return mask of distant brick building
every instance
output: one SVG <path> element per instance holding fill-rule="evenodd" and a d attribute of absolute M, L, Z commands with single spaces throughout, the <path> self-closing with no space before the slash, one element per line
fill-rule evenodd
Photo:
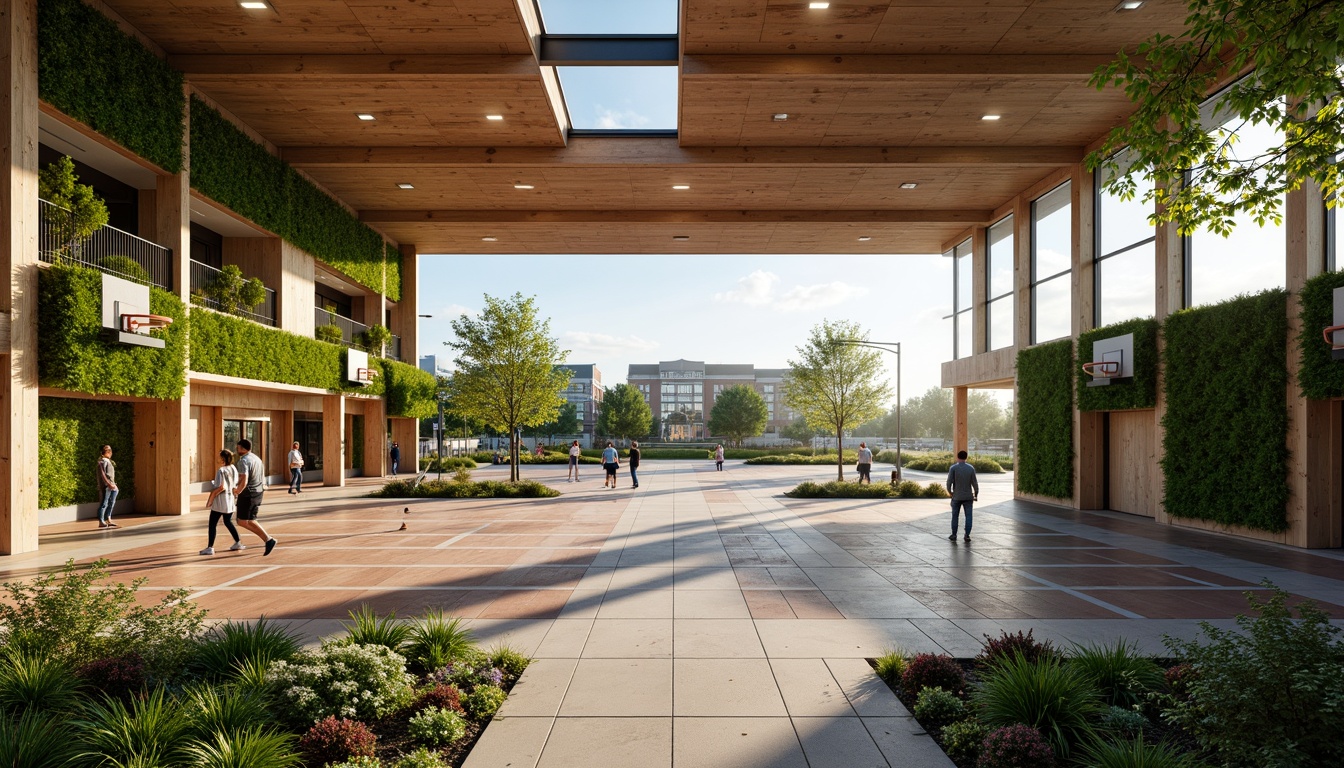
<path fill-rule="evenodd" d="M 783 387 L 789 369 L 775 368 L 757 368 L 751 364 L 708 364 L 704 362 L 681 359 L 653 364 L 630 364 L 627 381 L 639 390 L 662 425 L 662 439 L 672 441 L 706 439 L 710 437 L 706 424 L 710 412 L 719 393 L 734 385 L 746 385 L 756 390 L 764 398 L 768 411 L 767 435 L 775 434 L 792 419 L 792 414 L 783 404 Z"/>

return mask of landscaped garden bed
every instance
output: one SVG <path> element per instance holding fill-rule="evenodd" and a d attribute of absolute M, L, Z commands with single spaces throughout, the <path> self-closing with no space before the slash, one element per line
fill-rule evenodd
<path fill-rule="evenodd" d="M 143 579 L 129 584 L 110 581 L 104 560 L 82 569 L 69 562 L 63 571 L 26 583 L 5 584 L 7 599 L 0 606 L 0 765 L 27 768 L 188 768 L 436 768 L 460 765 L 530 660 L 509 648 L 480 649 L 462 622 L 434 610 L 413 621 L 378 615 L 364 607 L 352 612 L 345 632 L 307 650 L 285 627 L 263 620 L 251 624 L 227 622 L 205 632 L 205 612 L 186 598 L 186 590 L 173 590 L 156 605 L 137 598 Z"/>
<path fill-rule="evenodd" d="M 484 480 L 476 481 L 470 479 L 469 470 L 459 467 L 458 473 L 468 473 L 465 479 L 456 477 L 451 480 L 426 480 L 417 484 L 414 480 L 393 480 L 370 494 L 371 497 L 382 498 L 548 498 L 560 496 L 560 492 L 537 481 L 527 479 L 516 481 Z"/>
<path fill-rule="evenodd" d="M 1030 632 L 988 637 L 979 657 L 966 660 L 931 654 L 908 655 L 893 651 L 869 663 L 959 768 L 1302 768 L 1344 765 L 1344 642 L 1325 614 L 1308 601 L 1290 609 L 1287 594 L 1265 582 L 1272 595 L 1266 602 L 1247 594 L 1254 618 L 1239 616 L 1237 631 L 1224 631 L 1202 622 L 1202 637 L 1192 641 L 1165 639 L 1170 658 L 1146 657 L 1125 641 L 1060 648 L 1036 640 Z"/>
<path fill-rule="evenodd" d="M 951 496 L 942 484 L 934 482 L 922 486 L 916 482 L 907 480 L 896 483 L 876 483 L 860 484 L 855 482 L 833 481 L 822 483 L 805 481 L 783 495 L 793 498 L 855 498 L 866 499 L 924 498 L 946 499 Z"/>

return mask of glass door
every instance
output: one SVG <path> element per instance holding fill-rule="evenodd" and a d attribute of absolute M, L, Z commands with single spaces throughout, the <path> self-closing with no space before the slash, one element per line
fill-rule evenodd
<path fill-rule="evenodd" d="M 223 421 L 224 437 L 223 447 L 234 451 L 239 440 L 246 438 L 252 443 L 252 452 L 265 462 L 266 445 L 263 440 L 264 434 L 264 422 L 260 421 L 227 419 Z"/>

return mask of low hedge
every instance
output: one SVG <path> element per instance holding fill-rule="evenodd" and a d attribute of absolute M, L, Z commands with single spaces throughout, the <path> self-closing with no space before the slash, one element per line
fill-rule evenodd
<path fill-rule="evenodd" d="M 904 463 L 905 468 L 915 470 L 939 473 L 948 472 L 957 459 L 950 456 L 933 458 L 917 459 Z M 997 461 L 983 457 L 968 457 L 967 462 L 980 474 L 1002 474 L 1006 471 Z"/>
<path fill-rule="evenodd" d="M 1062 499 L 1071 498 L 1073 493 L 1073 416 L 1074 360 L 1072 341 L 1065 339 L 1020 350 L 1017 359 L 1018 404 L 1017 481 L 1021 492 Z"/>
<path fill-rule="evenodd" d="M 189 321 L 186 307 L 174 294 L 150 286 L 150 312 L 174 318 L 171 326 L 153 333 L 166 342 L 163 349 L 107 343 L 102 338 L 102 273 L 94 269 L 71 265 L 54 265 L 40 270 L 38 276 L 38 376 L 42 386 L 77 392 L 173 400 L 182 398 L 186 384 L 186 354 Z"/>
<path fill-rule="evenodd" d="M 1130 320 L 1091 330 L 1080 335 L 1078 343 L 1078 363 L 1093 360 L 1093 344 L 1099 340 L 1132 333 L 1134 338 L 1134 376 L 1132 383 L 1103 386 L 1089 386 L 1090 378 L 1079 369 L 1076 373 L 1078 406 L 1080 411 L 1107 411 L 1154 408 L 1157 398 L 1159 322 L 1151 318 Z"/>
<path fill-rule="evenodd" d="M 520 465 L 543 464 L 568 464 L 569 458 L 567 453 L 547 452 L 542 456 L 538 457 L 530 451 L 524 451 L 521 455 Z M 481 451 L 472 454 L 471 459 L 480 464 L 494 464 L 494 453 L 489 451 Z M 583 455 L 579 457 L 579 464 L 597 465 L 602 463 L 599 457 Z M 501 451 L 500 455 L 503 463 L 507 464 L 510 460 L 507 451 Z"/>
<path fill-rule="evenodd" d="M 1174 517 L 1193 518 L 1275 532 L 1287 530 L 1286 505 L 1288 500 L 1287 397 L 1287 292 L 1278 289 L 1171 314 L 1164 325 L 1165 401 L 1163 459 L 1165 510 Z"/>
<path fill-rule="evenodd" d="M 1330 272 L 1308 280 L 1300 292 L 1302 327 L 1297 341 L 1300 358 L 1298 381 L 1305 397 L 1312 399 L 1325 399 L 1344 397 L 1344 363 L 1333 359 L 1331 348 L 1323 336 L 1323 329 L 1333 325 L 1333 293 L 1336 288 L 1344 287 L 1344 272 Z"/>
<path fill-rule="evenodd" d="M 793 454 L 787 455 L 768 455 L 747 459 L 744 463 L 750 465 L 821 465 L 832 466 L 838 463 L 836 454 L 819 454 L 814 456 Z M 845 451 L 842 459 L 844 463 L 851 464 L 857 462 L 857 453 L 853 451 Z"/>
<path fill-rule="evenodd" d="M 460 482 L 431 480 L 415 485 L 413 481 L 399 481 L 391 481 L 369 496 L 380 498 L 548 498 L 560 496 L 560 492 L 534 480 L 524 480 L 513 482 L 492 480 Z"/>
<path fill-rule="evenodd" d="M 120 499 L 133 497 L 135 484 L 134 459 L 133 404 L 93 399 L 38 397 L 38 505 L 43 509 L 100 501 L 95 465 L 102 445 L 113 445 L 113 460 L 117 466 L 116 480 Z"/>
<path fill-rule="evenodd" d="M 469 457 L 446 457 L 441 461 L 436 457 L 420 457 L 418 464 L 421 471 L 428 471 L 432 472 L 439 471 L 441 465 L 443 470 L 454 470 L 460 468 L 474 469 L 478 466 L 477 462 Z"/>
<path fill-rule="evenodd" d="M 896 484 L 885 483 L 869 484 L 859 484 L 854 482 L 832 481 L 825 483 L 806 481 L 787 492 L 783 495 L 793 498 L 848 498 L 871 499 L 910 498 L 950 498 L 944 486 L 935 482 L 922 486 L 912 481 L 906 481 Z"/>

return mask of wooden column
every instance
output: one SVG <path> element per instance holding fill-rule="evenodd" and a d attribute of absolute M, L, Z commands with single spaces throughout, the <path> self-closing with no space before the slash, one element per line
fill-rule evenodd
<path fill-rule="evenodd" d="M 269 470 L 272 474 L 279 475 L 287 482 L 289 477 L 288 456 L 293 440 L 293 412 L 289 410 L 272 410 L 270 414 L 271 418 L 270 424 L 273 448 L 269 463 Z"/>
<path fill-rule="evenodd" d="M 987 227 L 977 226 L 972 229 L 972 355 L 980 354 L 989 351 L 988 335 L 987 305 L 988 285 L 988 264 Z"/>
<path fill-rule="evenodd" d="M 1154 317 L 1160 324 L 1170 315 L 1185 308 L 1185 259 L 1183 238 L 1174 224 L 1158 224 L 1155 229 L 1155 296 Z M 1162 422 L 1165 415 L 1165 367 L 1161 362 L 1165 346 L 1164 336 L 1159 333 L 1158 342 L 1159 360 L 1156 387 L 1155 407 L 1153 411 L 1156 460 L 1160 463 L 1164 454 L 1165 431 Z M 1159 466 L 1151 475 L 1151 496 L 1154 500 L 1155 522 L 1169 524 L 1173 521 L 1166 511 L 1163 502 L 1165 494 L 1165 478 Z"/>
<path fill-rule="evenodd" d="M 0 79 L 4 86 L 0 95 L 0 122 L 4 135 L 0 184 L 0 270 L 8 274 L 9 289 L 0 293 L 1 357 L 7 372 L 7 382 L 0 390 L 0 555 L 35 551 L 38 546 L 37 452 L 38 438 L 37 326 L 38 144 L 38 90 L 36 28 L 36 0 L 7 0 L 0 8 Z"/>
<path fill-rule="evenodd" d="M 1073 167 L 1071 175 L 1071 275 L 1072 311 L 1071 326 L 1075 347 L 1079 334 L 1095 328 L 1095 204 L 1094 175 L 1080 165 Z M 1106 479 L 1105 413 L 1078 411 L 1075 396 L 1074 421 L 1074 505 L 1081 509 L 1099 509 L 1105 507 Z M 1075 370 L 1075 377 L 1082 374 Z"/>
<path fill-rule="evenodd" d="M 418 419 L 394 418 L 391 420 L 391 439 L 399 443 L 401 451 L 401 470 L 404 474 L 409 469 L 413 471 L 418 471 L 419 435 Z"/>
<path fill-rule="evenodd" d="M 390 471 L 390 443 L 387 432 L 386 403 L 384 399 L 365 401 L 364 448 L 364 475 L 370 477 L 382 477 Z M 416 452 L 414 447 L 409 448 L 402 442 L 402 457 L 399 469 L 403 473 L 409 472 L 414 473 L 416 469 Z"/>
<path fill-rule="evenodd" d="M 401 298 L 397 304 L 398 325 L 397 334 L 401 339 L 401 361 L 417 367 L 419 362 L 418 337 L 418 315 L 419 311 L 418 292 L 418 255 L 414 244 L 400 246 L 402 262 L 401 266 L 402 286 Z"/>
<path fill-rule="evenodd" d="M 1014 300 L 1015 304 L 1014 327 L 1014 346 L 1019 350 L 1031 345 L 1031 248 L 1030 203 L 1019 196 L 1015 202 L 1013 211 L 1014 247 Z M 1015 374 L 1013 396 L 1015 404 L 1020 403 L 1020 394 Z M 1014 445 L 1018 444 L 1017 420 L 1015 415 L 1013 426 Z M 1018 493 L 1018 473 L 1014 472 L 1014 496 Z"/>
<path fill-rule="evenodd" d="M 345 419 L 344 396 L 340 394 L 323 396 L 323 485 L 330 487 L 343 487 L 345 483 L 344 465 L 345 461 Z"/>
<path fill-rule="evenodd" d="M 953 387 L 954 400 L 953 398 L 954 417 L 953 444 L 953 452 L 968 450 L 969 424 L 968 419 L 968 401 L 969 389 L 965 387 Z"/>

